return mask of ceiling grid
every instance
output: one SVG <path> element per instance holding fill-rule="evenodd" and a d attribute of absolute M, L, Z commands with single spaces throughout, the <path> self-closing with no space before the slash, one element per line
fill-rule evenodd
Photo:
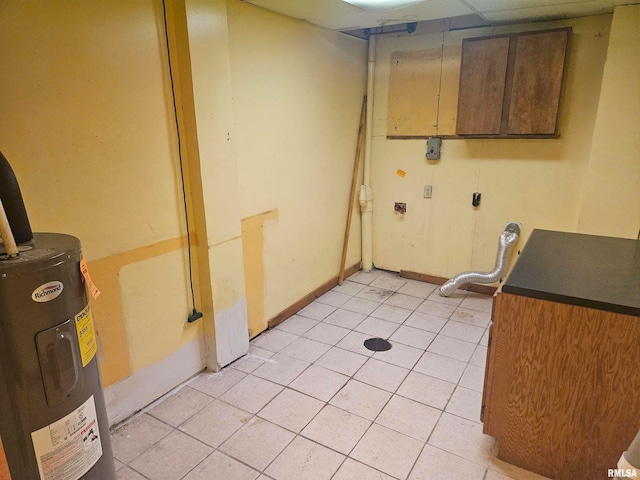
<path fill-rule="evenodd" d="M 492 25 L 541 21 L 601 14 L 612 12 L 615 6 L 640 3 L 640 0 L 425 0 L 398 8 L 381 9 L 377 7 L 359 8 L 343 0 L 242 0 L 248 3 L 333 30 L 345 31 L 443 19 L 468 16 L 475 16 L 478 22 Z"/>

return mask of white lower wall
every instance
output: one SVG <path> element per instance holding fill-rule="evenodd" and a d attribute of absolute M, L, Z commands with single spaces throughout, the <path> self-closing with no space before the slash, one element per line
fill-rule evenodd
<path fill-rule="evenodd" d="M 125 420 L 180 384 L 184 382 L 205 368 L 202 345 L 200 339 L 185 345 L 170 356 L 159 362 L 136 372 L 127 378 L 112 385 L 105 389 L 105 401 L 110 427 Z"/>

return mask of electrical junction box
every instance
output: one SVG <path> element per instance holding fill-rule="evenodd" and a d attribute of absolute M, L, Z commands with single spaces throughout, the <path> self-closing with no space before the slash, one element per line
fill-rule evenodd
<path fill-rule="evenodd" d="M 440 155 L 442 140 L 440 137 L 429 137 L 427 141 L 427 149 L 426 158 L 432 160 L 436 160 L 440 159 Z"/>

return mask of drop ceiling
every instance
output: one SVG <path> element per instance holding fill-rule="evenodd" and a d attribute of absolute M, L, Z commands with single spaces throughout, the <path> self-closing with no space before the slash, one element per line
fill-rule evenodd
<path fill-rule="evenodd" d="M 493 24 L 516 23 L 575 17 L 612 12 L 615 6 L 640 3 L 640 0 L 425 0 L 418 4 L 391 10 L 364 10 L 339 0 L 242 0 L 248 3 L 333 30 L 345 31 L 457 17 L 475 16 L 479 22 Z"/>

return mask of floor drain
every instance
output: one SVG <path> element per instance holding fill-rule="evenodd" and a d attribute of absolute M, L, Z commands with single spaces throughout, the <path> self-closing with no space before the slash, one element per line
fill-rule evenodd
<path fill-rule="evenodd" d="M 364 341 L 364 345 L 368 350 L 375 351 L 386 351 L 391 349 L 392 347 L 391 343 L 381 338 L 371 338 Z"/>

